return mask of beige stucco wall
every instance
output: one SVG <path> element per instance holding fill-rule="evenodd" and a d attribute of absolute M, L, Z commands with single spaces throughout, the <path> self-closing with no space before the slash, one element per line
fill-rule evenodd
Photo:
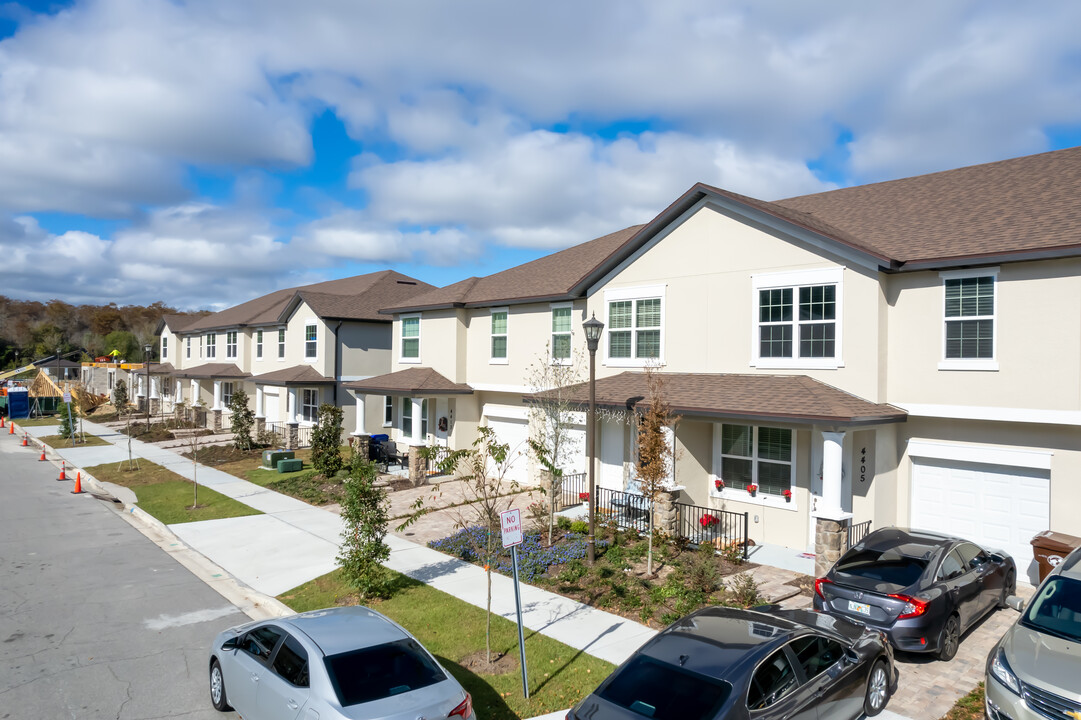
<path fill-rule="evenodd" d="M 1002 264 L 999 268 L 995 330 L 998 371 L 939 370 L 939 362 L 943 359 L 944 285 L 938 272 L 905 273 L 888 276 L 886 295 L 889 303 L 888 354 L 888 399 L 893 402 L 1067 410 L 1081 409 L 1081 333 L 1076 332 L 1081 322 L 1081 259 Z"/>
<path fill-rule="evenodd" d="M 341 375 L 351 377 L 370 377 L 390 372 L 392 364 L 391 357 L 391 327 L 389 323 L 366 323 L 344 322 L 338 332 L 341 346 Z M 333 376 L 333 366 L 328 374 Z"/>
<path fill-rule="evenodd" d="M 458 312 L 452 309 L 426 311 L 420 314 L 420 351 L 418 360 L 402 362 L 401 353 L 402 345 L 400 316 L 396 316 L 393 326 L 393 342 L 391 352 L 394 372 L 412 367 L 429 367 L 455 382 L 464 382 L 464 365 L 459 369 L 458 357 L 461 350 L 458 346 L 461 320 Z"/>

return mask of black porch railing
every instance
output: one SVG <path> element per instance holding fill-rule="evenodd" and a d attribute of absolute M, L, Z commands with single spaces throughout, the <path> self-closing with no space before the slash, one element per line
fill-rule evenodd
<path fill-rule="evenodd" d="M 426 467 L 426 476 L 430 478 L 444 475 L 446 474 L 441 466 L 443 462 L 451 453 L 449 447 L 439 446 L 430 446 L 427 454 Z"/>
<path fill-rule="evenodd" d="M 727 552 L 737 549 L 745 560 L 748 556 L 747 543 L 749 521 L 747 512 L 739 513 L 674 502 L 677 515 L 676 534 L 696 544 L 712 544 L 718 551 Z"/>
<path fill-rule="evenodd" d="M 575 473 L 573 474 L 567 474 L 558 479 L 557 498 L 558 507 L 564 509 L 585 502 L 584 495 L 588 491 L 586 473 Z"/>
<path fill-rule="evenodd" d="M 312 441 L 313 426 L 298 426 L 298 440 L 297 444 L 299 448 L 304 448 L 311 447 Z"/>
<path fill-rule="evenodd" d="M 650 503 L 648 499 L 642 495 L 612 490 L 608 488 L 599 487 L 595 489 L 597 494 L 596 503 L 597 513 L 616 523 L 618 527 L 644 533 L 649 532 L 649 517 Z"/>
<path fill-rule="evenodd" d="M 870 532 L 872 524 L 871 520 L 856 524 L 849 524 L 847 531 L 847 547 L 852 547 L 862 541 L 866 535 Z"/>

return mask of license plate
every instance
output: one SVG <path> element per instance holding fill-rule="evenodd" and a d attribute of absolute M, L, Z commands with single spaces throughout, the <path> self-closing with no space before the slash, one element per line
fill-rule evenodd
<path fill-rule="evenodd" d="M 866 604 L 849 601 L 848 606 L 849 610 L 852 612 L 868 616 L 870 615 L 870 606 Z"/>

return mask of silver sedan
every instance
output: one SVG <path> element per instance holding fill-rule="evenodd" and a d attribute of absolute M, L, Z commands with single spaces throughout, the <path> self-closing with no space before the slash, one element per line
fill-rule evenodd
<path fill-rule="evenodd" d="M 305 613 L 274 620 L 252 622 L 223 631 L 214 639 L 208 663 L 212 704 L 220 711 L 235 709 L 241 716 L 265 720 L 328 719 L 392 719 L 413 720 L 417 718 L 475 720 L 471 697 L 409 632 L 384 616 L 365 607 L 343 607 Z"/>

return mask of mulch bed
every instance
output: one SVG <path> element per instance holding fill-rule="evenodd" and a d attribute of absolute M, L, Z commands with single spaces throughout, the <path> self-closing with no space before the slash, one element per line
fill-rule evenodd
<path fill-rule="evenodd" d="M 458 664 L 470 671 L 480 675 L 500 675 L 508 673 L 518 668 L 517 658 L 507 653 L 492 653 L 492 661 L 488 662 L 488 655 L 486 650 L 481 649 L 459 660 Z"/>

